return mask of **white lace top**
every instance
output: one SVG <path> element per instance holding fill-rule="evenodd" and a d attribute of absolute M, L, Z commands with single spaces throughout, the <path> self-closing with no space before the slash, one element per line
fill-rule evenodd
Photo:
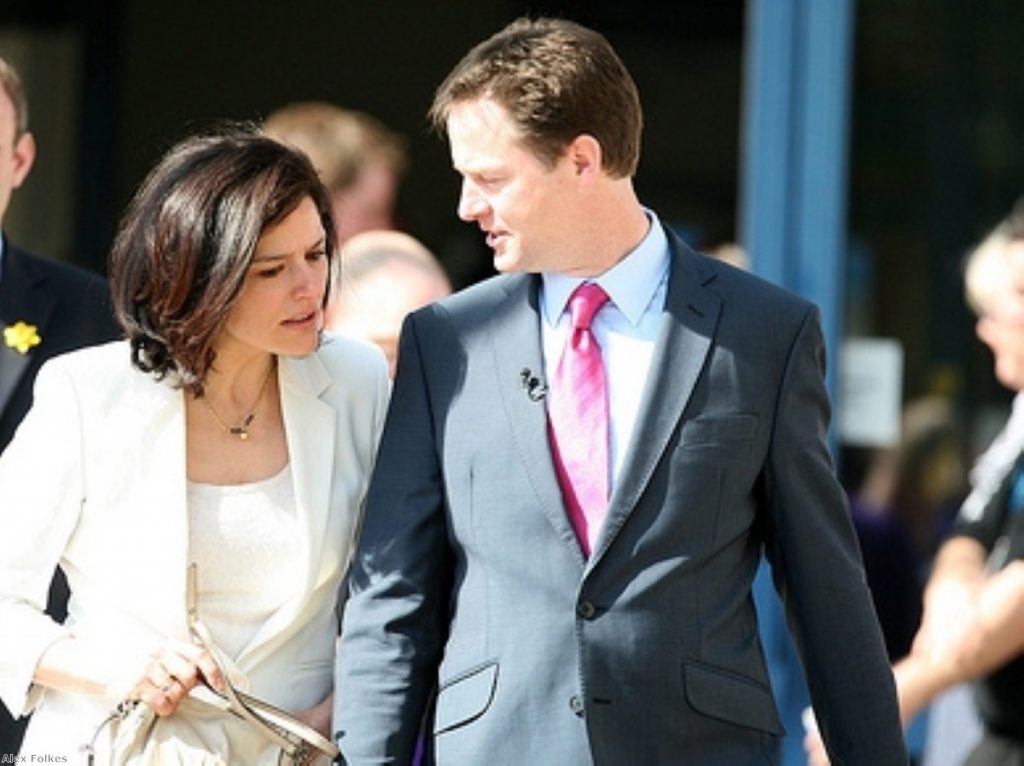
<path fill-rule="evenodd" d="M 287 464 L 280 473 L 268 479 L 241 485 L 214 485 L 188 481 L 188 497 L 190 561 L 198 563 L 198 611 L 218 646 L 231 658 L 237 658 L 269 616 L 301 587 L 302 570 L 291 470 Z"/>

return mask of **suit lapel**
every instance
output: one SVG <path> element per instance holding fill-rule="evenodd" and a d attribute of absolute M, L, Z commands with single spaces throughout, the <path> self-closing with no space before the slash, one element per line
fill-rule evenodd
<path fill-rule="evenodd" d="M 0 284 L 0 330 L 21 321 L 36 326 L 39 335 L 45 344 L 47 333 L 47 324 L 53 308 L 54 298 L 40 287 L 44 277 L 32 271 L 30 261 L 23 257 L 19 250 L 8 245 L 4 251 L 3 274 Z M 27 369 L 33 354 L 40 346 L 24 354 L 2 343 L 0 347 L 0 413 L 4 410 Z"/>
<path fill-rule="evenodd" d="M 558 535 L 583 560 L 578 541 L 567 516 L 552 462 L 547 429 L 547 413 L 544 397 L 544 366 L 541 347 L 540 311 L 538 301 L 539 279 L 534 276 L 524 275 L 509 279 L 507 299 L 496 307 L 491 341 L 501 401 L 508 419 L 508 427 L 529 481 L 533 488 L 540 506 Z"/>
<path fill-rule="evenodd" d="M 634 432 L 596 549 L 590 561 L 591 568 L 607 549 L 635 506 L 665 452 L 694 388 L 710 348 L 720 312 L 721 297 L 707 287 L 714 277 L 713 273 L 701 270 L 698 255 L 670 232 L 670 246 L 673 252 L 664 312 Z"/>
<path fill-rule="evenodd" d="M 256 654 L 270 648 L 275 637 L 281 634 L 282 628 L 292 622 L 307 602 L 321 563 L 328 518 L 331 508 L 332 475 L 336 446 L 336 416 L 333 408 L 319 398 L 330 384 L 330 377 L 315 353 L 303 358 L 279 357 L 279 377 L 282 405 L 296 507 L 296 518 L 300 531 L 300 555 L 307 565 L 302 582 L 296 584 L 295 595 L 274 612 L 239 655 L 238 662 L 254 662 Z"/>

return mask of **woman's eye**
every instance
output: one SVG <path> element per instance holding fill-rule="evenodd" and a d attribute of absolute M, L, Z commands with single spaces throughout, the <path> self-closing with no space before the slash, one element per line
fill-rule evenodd
<path fill-rule="evenodd" d="M 312 261 L 317 261 L 322 259 L 326 257 L 326 251 L 321 249 L 321 250 L 310 251 L 307 255 L 307 260 Z"/>
<path fill-rule="evenodd" d="M 255 275 L 260 278 L 271 278 L 278 275 L 283 271 L 283 267 L 279 266 L 268 268 L 255 271 Z"/>

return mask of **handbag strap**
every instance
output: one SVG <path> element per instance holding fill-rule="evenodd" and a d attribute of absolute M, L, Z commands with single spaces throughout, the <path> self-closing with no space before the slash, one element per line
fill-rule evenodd
<path fill-rule="evenodd" d="M 79 752 L 86 754 L 86 766 L 95 766 L 96 753 L 95 749 L 96 743 L 101 733 L 115 721 L 126 719 L 131 712 L 141 704 L 140 700 L 124 700 L 118 703 L 112 711 L 99 725 L 94 731 L 89 741 L 79 746 Z"/>
<path fill-rule="evenodd" d="M 210 655 L 221 670 L 225 685 L 223 695 L 227 699 L 231 711 L 251 724 L 268 739 L 281 747 L 284 752 L 290 756 L 295 756 L 298 746 L 282 735 L 259 716 L 240 698 L 224 668 L 224 664 L 208 630 L 198 617 L 197 603 L 198 585 L 197 563 L 191 562 L 188 567 L 187 590 L 187 604 L 189 628 L 193 635 Z"/>

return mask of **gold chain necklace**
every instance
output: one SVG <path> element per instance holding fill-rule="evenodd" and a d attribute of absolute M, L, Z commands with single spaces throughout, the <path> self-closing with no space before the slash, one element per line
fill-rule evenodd
<path fill-rule="evenodd" d="M 202 395 L 201 400 L 212 417 L 222 430 L 233 436 L 237 436 L 240 440 L 245 441 L 249 439 L 249 429 L 255 417 L 256 411 L 266 389 L 275 366 L 272 361 L 262 383 L 256 397 L 247 414 L 238 426 L 228 426 L 216 412 L 206 396 Z"/>

